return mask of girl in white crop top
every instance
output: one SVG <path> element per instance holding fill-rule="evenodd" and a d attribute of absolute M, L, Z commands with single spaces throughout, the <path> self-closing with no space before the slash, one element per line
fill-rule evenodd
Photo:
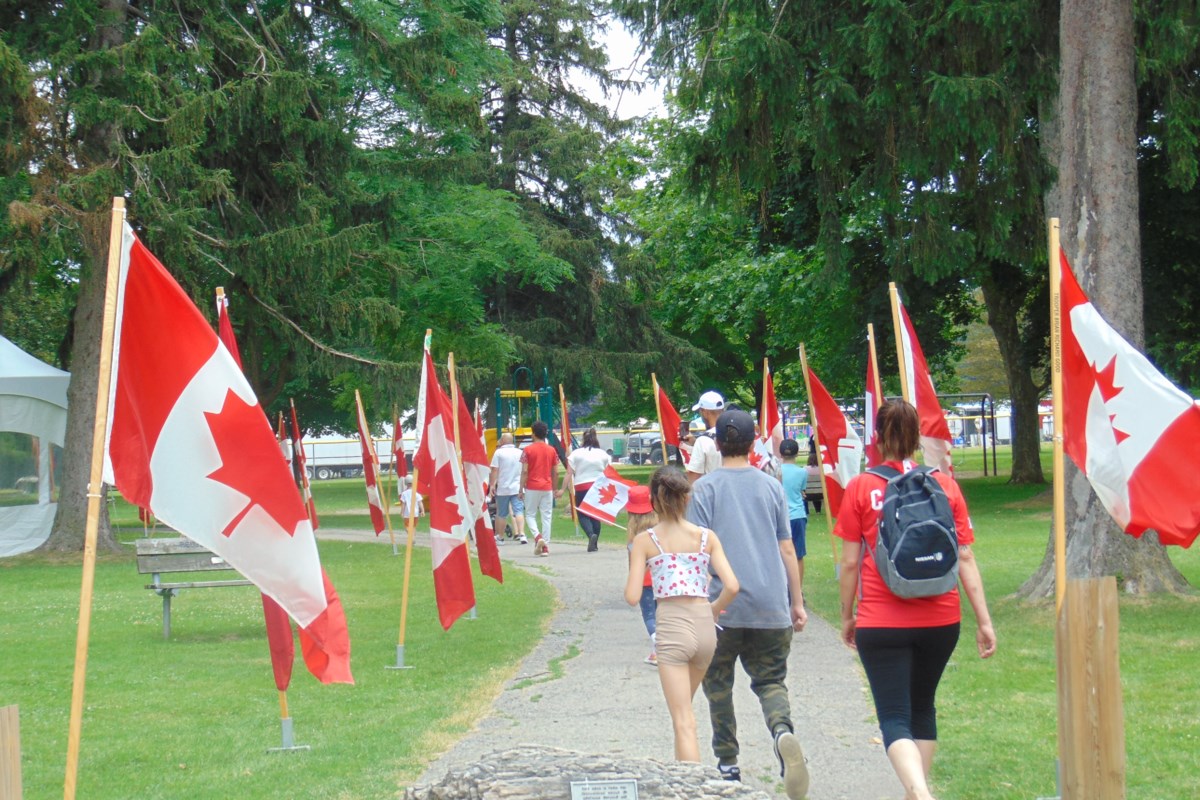
<path fill-rule="evenodd" d="M 642 595 L 644 573 L 649 566 L 656 600 L 656 642 L 659 676 L 675 730 L 675 755 L 677 760 L 699 762 L 700 758 L 692 701 L 716 648 L 716 620 L 739 592 L 739 585 L 716 534 L 684 520 L 691 486 L 686 476 L 675 467 L 660 467 L 651 477 L 650 490 L 652 507 L 660 519 L 657 525 L 633 538 L 625 598 L 632 605 L 637 605 Z M 710 571 L 721 578 L 722 592 L 710 603 L 708 594 Z"/>

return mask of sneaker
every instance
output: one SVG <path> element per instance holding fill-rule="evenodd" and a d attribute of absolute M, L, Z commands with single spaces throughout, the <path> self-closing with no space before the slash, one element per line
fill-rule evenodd
<path fill-rule="evenodd" d="M 551 554 L 548 546 L 545 542 L 540 542 L 540 550 L 538 550 L 538 555 L 543 557 L 547 557 Z"/>
<path fill-rule="evenodd" d="M 652 666 L 657 667 L 658 663 L 656 652 L 652 651 L 644 660 L 644 662 Z"/>
<path fill-rule="evenodd" d="M 775 736 L 774 749 L 780 764 L 786 794 L 789 800 L 802 800 L 807 794 L 810 780 L 806 762 L 800 742 L 793 732 L 784 730 Z"/>
<path fill-rule="evenodd" d="M 528 539 L 523 535 L 522 535 L 516 540 L 520 544 L 528 544 Z"/>
<path fill-rule="evenodd" d="M 739 767 L 735 764 L 733 765 L 718 765 L 718 770 L 723 780 L 741 782 L 741 775 Z"/>

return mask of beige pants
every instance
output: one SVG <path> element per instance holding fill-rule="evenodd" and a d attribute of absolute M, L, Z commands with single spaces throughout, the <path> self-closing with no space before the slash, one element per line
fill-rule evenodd
<path fill-rule="evenodd" d="M 703 671 L 708 667 L 716 647 L 716 631 L 711 605 L 706 598 L 691 597 L 659 598 L 656 613 L 656 650 L 659 663 L 689 665 Z"/>

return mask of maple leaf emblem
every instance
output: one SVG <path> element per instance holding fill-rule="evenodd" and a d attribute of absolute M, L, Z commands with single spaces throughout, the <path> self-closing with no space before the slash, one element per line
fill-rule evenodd
<path fill-rule="evenodd" d="M 611 484 L 605 484 L 599 491 L 599 497 L 601 504 L 607 505 L 613 503 L 617 495 L 617 490 L 615 486 Z"/>
<path fill-rule="evenodd" d="M 1106 406 L 1114 398 L 1123 391 L 1123 387 L 1118 387 L 1115 383 L 1115 376 L 1117 356 L 1114 355 L 1105 367 L 1096 371 L 1096 385 Z M 1129 438 L 1130 434 L 1117 428 L 1115 424 L 1116 414 L 1110 414 L 1109 418 L 1114 436 L 1117 444 Z"/>
<path fill-rule="evenodd" d="M 452 464 L 448 462 L 443 464 L 436 470 L 432 483 L 430 513 L 431 528 L 441 531 L 451 532 L 465 520 L 458 505 Z"/>
<path fill-rule="evenodd" d="M 228 390 L 220 413 L 205 412 L 205 417 L 222 461 L 221 466 L 207 476 L 250 498 L 247 503 L 221 532 L 228 537 L 249 511 L 256 505 L 262 508 L 283 530 L 292 535 L 298 523 L 307 519 L 307 513 L 269 427 L 260 406 L 246 404 L 233 390 Z"/>

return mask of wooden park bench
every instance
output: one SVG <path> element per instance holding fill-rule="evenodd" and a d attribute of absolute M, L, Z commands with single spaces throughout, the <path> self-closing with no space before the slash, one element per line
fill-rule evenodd
<path fill-rule="evenodd" d="M 140 574 L 152 574 L 152 583 L 145 586 L 163 598 L 163 638 L 169 640 L 171 599 L 180 589 L 212 588 L 227 586 L 241 586 L 252 585 L 251 581 L 245 579 L 168 582 L 161 580 L 164 574 L 222 571 L 230 571 L 235 569 L 217 555 L 198 544 L 185 538 L 144 538 L 136 540 L 137 567 Z"/>

